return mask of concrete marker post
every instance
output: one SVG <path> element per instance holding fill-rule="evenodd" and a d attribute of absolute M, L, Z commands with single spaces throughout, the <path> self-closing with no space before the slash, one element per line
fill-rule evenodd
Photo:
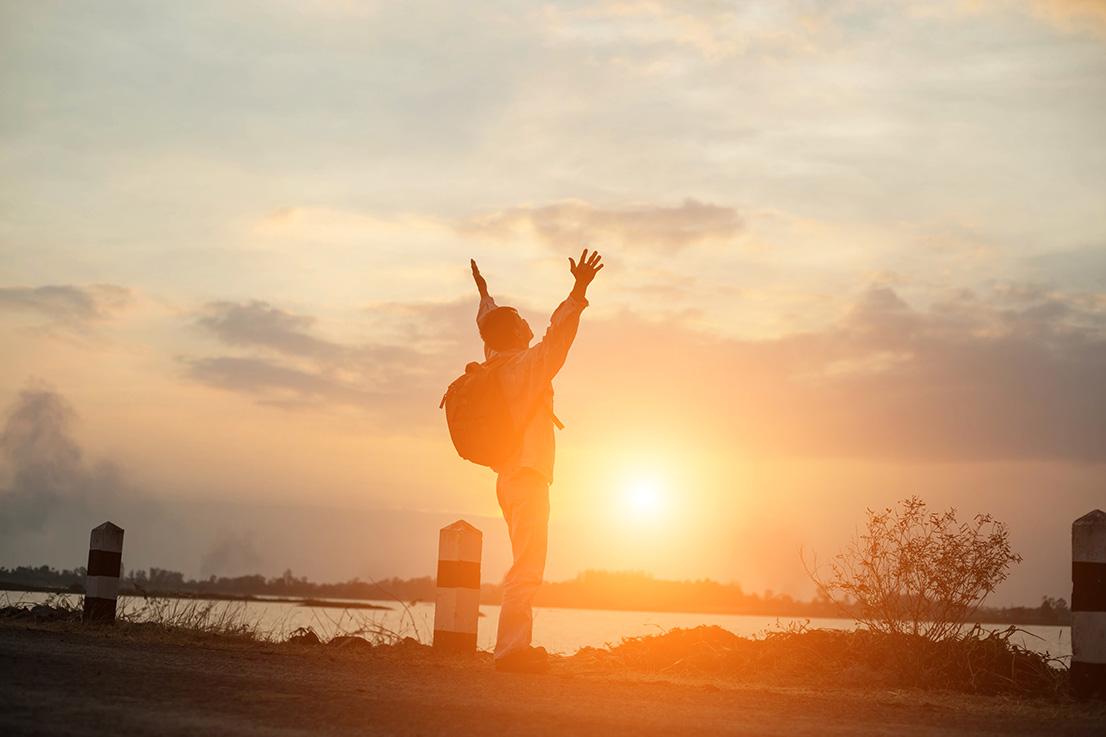
<path fill-rule="evenodd" d="M 116 614 L 116 607 L 124 530 L 108 521 L 91 530 L 83 612 L 83 621 L 88 622 L 114 622 Z"/>
<path fill-rule="evenodd" d="M 435 649 L 449 652 L 472 653 L 476 651 L 480 593 L 480 566 L 482 550 L 482 532 L 462 519 L 440 529 L 433 643 Z"/>
<path fill-rule="evenodd" d="M 1073 521 L 1072 529 L 1072 576 L 1073 586 L 1071 602 L 1072 624 L 1071 630 L 1072 658 L 1070 673 L 1071 693 L 1077 698 L 1106 697 L 1106 512 L 1097 509 Z"/>

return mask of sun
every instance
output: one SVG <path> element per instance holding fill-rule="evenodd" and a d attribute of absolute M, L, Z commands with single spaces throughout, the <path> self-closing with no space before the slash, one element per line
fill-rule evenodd
<path fill-rule="evenodd" d="M 647 475 L 640 475 L 628 479 L 625 485 L 623 493 L 623 507 L 627 515 L 637 521 L 654 521 L 659 519 L 665 511 L 666 501 L 662 480 L 658 477 Z"/>

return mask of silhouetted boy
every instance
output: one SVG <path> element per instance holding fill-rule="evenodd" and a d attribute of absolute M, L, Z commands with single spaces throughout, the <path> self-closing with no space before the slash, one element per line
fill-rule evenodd
<path fill-rule="evenodd" d="M 602 266 L 600 255 L 583 250 L 578 263 L 570 257 L 570 270 L 575 279 L 574 288 L 553 314 L 543 340 L 531 347 L 533 334 L 527 322 L 513 307 L 497 307 L 474 260 L 470 267 L 481 297 L 477 320 L 487 359 L 502 358 L 495 370 L 516 427 L 521 429 L 521 442 L 509 461 L 493 469 L 497 472 L 497 498 L 507 524 L 513 552 L 513 564 L 505 577 L 495 653 L 496 669 L 516 671 L 540 671 L 546 669 L 546 650 L 532 647 L 532 603 L 544 573 L 548 543 L 549 487 L 553 478 L 554 448 L 554 424 L 560 424 L 554 415 L 552 379 L 562 367 L 576 335 L 582 310 L 587 306 L 586 289 Z"/>

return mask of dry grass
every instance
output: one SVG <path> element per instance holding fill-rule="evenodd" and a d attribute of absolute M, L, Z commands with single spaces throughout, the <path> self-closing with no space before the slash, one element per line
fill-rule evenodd
<path fill-rule="evenodd" d="M 398 602 L 403 611 L 398 630 L 383 625 L 371 611 L 363 611 L 359 608 L 349 608 L 338 610 L 337 615 L 333 609 L 319 608 L 314 610 L 313 617 L 315 626 L 298 627 L 290 632 L 280 627 L 274 637 L 279 640 L 302 644 L 314 644 L 324 639 L 335 644 L 342 638 L 361 638 L 373 646 L 393 645 L 405 640 L 422 642 L 422 634 L 411 608 L 402 602 Z"/>
<path fill-rule="evenodd" d="M 258 621 L 247 618 L 243 607 L 238 602 L 219 602 L 150 597 L 145 599 L 120 598 L 116 623 L 110 629 L 113 636 L 134 637 L 159 640 L 220 640 L 226 642 L 258 643 L 268 641 Z M 0 607 L 0 621 L 64 629 L 75 628 L 106 633 L 109 629 L 100 624 L 87 624 L 82 622 L 82 608 L 79 597 L 60 595 L 48 597 L 43 603 L 17 602 Z"/>
<path fill-rule="evenodd" d="M 403 632 L 389 629 L 374 619 L 372 613 L 355 610 L 316 610 L 313 626 L 290 629 L 282 622 L 264 624 L 260 615 L 252 614 L 244 601 L 216 601 L 162 597 L 120 597 L 116 621 L 113 627 L 82 623 L 82 608 L 79 596 L 55 595 L 40 603 L 0 598 L 0 621 L 58 628 L 77 627 L 122 636 L 158 640 L 203 640 L 211 642 L 255 644 L 320 644 L 324 641 L 339 646 L 349 646 L 353 639 L 370 646 L 392 645 L 408 639 L 407 626 L 418 636 L 418 627 L 410 613 L 403 621 Z"/>
<path fill-rule="evenodd" d="M 628 638 L 612 648 L 584 648 L 569 660 L 588 670 L 626 670 L 683 675 L 700 674 L 740 682 L 806 687 L 913 688 L 977 693 L 1059 698 L 1067 692 L 1067 670 L 1058 659 L 1034 652 L 1010 641 L 1017 628 L 991 632 L 978 627 L 959 636 L 935 642 L 914 635 L 877 633 L 865 630 L 845 631 L 797 628 L 767 633 L 763 639 L 741 638 L 719 627 L 703 626 L 691 629 L 675 629 L 660 635 Z"/>

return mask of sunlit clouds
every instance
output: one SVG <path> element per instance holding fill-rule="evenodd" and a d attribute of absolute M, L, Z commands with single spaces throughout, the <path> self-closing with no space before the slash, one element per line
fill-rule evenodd
<path fill-rule="evenodd" d="M 651 249 L 670 255 L 693 245 L 708 243 L 723 246 L 732 244 L 741 226 L 741 221 L 735 209 L 688 199 L 677 206 L 632 206 L 616 209 L 603 209 L 585 202 L 570 201 L 534 207 L 520 207 L 494 213 L 479 215 L 463 221 L 458 228 L 461 235 L 504 241 L 534 239 L 559 253 L 571 249 L 581 243 L 601 242 L 631 252 L 635 249 Z"/>
<path fill-rule="evenodd" d="M 163 547 L 136 544 L 134 564 L 218 574 L 220 561 L 243 560 L 272 575 L 289 566 L 313 578 L 430 573 L 423 533 L 456 516 L 484 520 L 492 579 L 506 562 L 490 474 L 455 457 L 437 406 L 445 385 L 481 354 L 468 259 L 476 257 L 498 302 L 517 306 L 539 335 L 571 284 L 566 259 L 588 245 L 606 260 L 570 358 L 556 383 L 559 436 L 549 575 L 565 579 L 586 568 L 640 569 L 671 577 L 711 577 L 805 596 L 798 547 L 832 549 L 869 507 L 911 495 L 1008 520 L 1025 562 L 1006 585 L 1010 601 L 1064 594 L 1066 524 L 1100 501 L 1106 470 L 1106 230 L 1101 211 L 1106 184 L 1106 9 L 1094 0 L 773 3 L 631 2 L 598 3 L 229 5 L 222 3 L 74 8 L 25 3 L 0 10 L 0 404 L 19 414 L 33 391 L 66 409 L 63 439 L 80 450 L 80 472 L 61 473 L 56 498 L 105 502 L 113 478 L 167 519 L 191 504 L 208 527 Z M 11 480 L 30 462 L 20 455 L 0 467 L 8 507 L 48 523 L 57 510 Z M 289 552 L 277 542 L 300 515 L 318 528 L 304 550 Z M 3 551 L 50 551 L 40 532 L 28 532 Z M 80 561 L 12 558 L 0 564 Z M 101 459 L 119 473 L 96 475 Z"/>

